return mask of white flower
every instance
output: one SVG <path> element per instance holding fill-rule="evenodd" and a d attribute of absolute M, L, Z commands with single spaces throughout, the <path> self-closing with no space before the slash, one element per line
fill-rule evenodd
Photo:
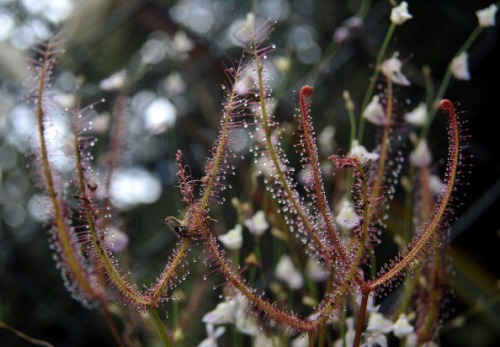
<path fill-rule="evenodd" d="M 175 34 L 172 40 L 172 47 L 175 52 L 180 53 L 186 53 L 190 51 L 194 48 L 194 45 L 185 32 L 181 30 L 178 30 Z"/>
<path fill-rule="evenodd" d="M 409 80 L 403 74 L 401 71 L 402 66 L 402 62 L 397 58 L 398 54 L 399 53 L 395 52 L 392 57 L 383 61 L 380 67 L 382 74 L 386 76 L 390 80 L 394 83 L 399 85 L 408 86 L 411 84 Z"/>
<path fill-rule="evenodd" d="M 333 36 L 333 41 L 338 44 L 339 44 L 345 41 L 349 38 L 350 32 L 349 28 L 348 28 L 344 26 L 341 26 L 335 29 Z"/>
<path fill-rule="evenodd" d="M 201 342 L 198 346 L 199 347 L 217 347 L 217 338 L 223 335 L 225 331 L 225 327 L 218 327 L 218 328 L 214 330 L 214 326 L 211 324 L 207 324 L 206 326 L 206 330 L 208 337 Z"/>
<path fill-rule="evenodd" d="M 366 163 L 369 161 L 374 161 L 378 159 L 379 155 L 376 153 L 372 153 L 368 152 L 366 148 L 364 146 L 360 145 L 359 144 L 357 140 L 353 140 L 352 142 L 351 149 L 349 153 L 349 155 L 356 158 L 362 163 Z"/>
<path fill-rule="evenodd" d="M 393 324 L 389 319 L 385 318 L 383 314 L 375 312 L 372 312 L 370 315 L 368 324 L 367 331 L 374 332 L 376 332 L 385 334 L 391 332 L 393 328 Z"/>
<path fill-rule="evenodd" d="M 364 347 L 373 347 L 378 346 L 383 347 L 387 347 L 388 344 L 386 336 L 382 334 L 377 333 L 371 335 L 367 337 L 366 341 L 367 342 L 361 346 Z"/>
<path fill-rule="evenodd" d="M 329 274 L 329 272 L 320 264 L 319 264 L 317 260 L 309 258 L 306 264 L 306 270 L 305 270 L 307 274 L 312 280 L 316 282 L 320 282 L 324 281 L 328 278 Z"/>
<path fill-rule="evenodd" d="M 248 12 L 244 21 L 242 21 L 241 26 L 235 31 L 234 36 L 241 42 L 246 42 L 252 39 L 252 37 L 255 33 L 256 29 L 256 20 L 255 15 L 253 12 Z"/>
<path fill-rule="evenodd" d="M 430 175 L 429 184 L 431 192 L 435 195 L 439 195 L 442 189 L 445 185 L 441 178 L 436 175 Z"/>
<path fill-rule="evenodd" d="M 467 52 L 464 51 L 459 55 L 454 58 L 451 62 L 450 67 L 452 73 L 455 78 L 459 80 L 469 80 L 472 78 L 471 77 L 468 66 L 468 56 Z"/>
<path fill-rule="evenodd" d="M 410 112 L 405 114 L 404 119 L 409 123 L 418 126 L 422 126 L 425 124 L 427 117 L 427 108 L 425 103 L 420 103 L 419 105 Z"/>
<path fill-rule="evenodd" d="M 242 245 L 243 241 L 242 232 L 242 225 L 238 224 L 234 227 L 234 228 L 230 230 L 225 234 L 218 237 L 219 241 L 228 249 L 232 251 L 236 251 L 240 249 Z"/>
<path fill-rule="evenodd" d="M 276 67 L 281 73 L 286 74 L 289 72 L 292 66 L 292 63 L 290 58 L 288 57 L 278 57 L 274 59 L 274 62 Z"/>
<path fill-rule="evenodd" d="M 308 347 L 309 345 L 309 336 L 306 334 L 302 334 L 291 340 L 290 345 L 292 347 Z"/>
<path fill-rule="evenodd" d="M 495 26 L 495 16 L 498 9 L 497 5 L 493 4 L 490 5 L 490 6 L 481 10 L 476 11 L 476 13 L 478 20 L 480 26 L 484 28 L 487 27 Z"/>
<path fill-rule="evenodd" d="M 262 210 L 258 210 L 251 218 L 244 221 L 245 226 L 249 229 L 250 233 L 251 233 L 257 236 L 260 236 L 268 229 L 269 225 L 267 221 L 266 220 L 265 214 Z"/>
<path fill-rule="evenodd" d="M 355 333 L 354 326 L 354 318 L 350 317 L 345 319 L 345 323 L 346 321 L 347 330 L 344 336 L 346 344 L 344 345 L 348 346 L 352 346 L 354 342 Z M 340 347 L 344 346 L 342 336 L 341 338 L 336 341 L 335 340 L 334 347 Z"/>
<path fill-rule="evenodd" d="M 416 147 L 410 154 L 410 162 L 416 167 L 422 167 L 430 164 L 432 160 L 432 156 L 429 149 L 427 142 L 425 139 L 421 139 L 423 140 L 420 140 Z"/>
<path fill-rule="evenodd" d="M 367 307 L 367 311 L 370 312 L 376 312 L 379 310 L 380 306 L 381 305 L 374 306 L 374 294 L 375 293 L 371 292 L 368 297 Z M 362 297 L 361 293 L 356 297 L 356 301 L 358 305 L 361 305 Z"/>
<path fill-rule="evenodd" d="M 275 273 L 277 278 L 285 282 L 290 289 L 295 290 L 299 289 L 303 287 L 303 278 L 301 273 L 295 267 L 290 256 L 284 254 L 280 259 L 276 267 Z"/>
<path fill-rule="evenodd" d="M 106 235 L 105 239 L 105 243 L 110 250 L 117 252 L 121 252 L 125 250 L 128 245 L 129 239 L 127 235 L 127 234 L 116 228 L 112 227 L 108 232 Z"/>
<path fill-rule="evenodd" d="M 207 324 L 220 324 L 233 323 L 235 313 L 237 309 L 237 304 L 235 300 L 232 300 L 228 302 L 225 301 L 218 304 L 215 309 L 209 312 L 203 316 L 202 321 Z"/>
<path fill-rule="evenodd" d="M 260 330 L 259 326 L 255 317 L 248 314 L 246 307 L 240 310 L 236 315 L 235 325 L 238 331 L 246 335 L 255 336 L 259 334 Z"/>
<path fill-rule="evenodd" d="M 260 330 L 256 319 L 248 314 L 248 303 L 244 296 L 238 293 L 237 295 L 218 304 L 215 309 L 209 312 L 203 316 L 202 321 L 207 324 L 212 324 L 216 325 L 229 323 L 234 324 L 239 331 L 245 334 L 254 336 L 258 334 Z"/>
<path fill-rule="evenodd" d="M 396 337 L 400 338 L 409 334 L 413 332 L 414 331 L 414 327 L 410 324 L 405 313 L 401 313 L 396 321 L 393 326 L 393 333 Z"/>
<path fill-rule="evenodd" d="M 402 24 L 406 21 L 412 18 L 412 16 L 408 11 L 408 6 L 407 2 L 404 1 L 399 4 L 401 5 L 392 8 L 390 18 L 391 22 L 397 25 L 401 25 Z"/>
<path fill-rule="evenodd" d="M 164 81 L 163 86 L 165 90 L 168 94 L 174 95 L 178 95 L 183 93 L 186 90 L 187 86 L 180 73 L 176 72 L 172 72 L 174 73 L 170 73 Z"/>
<path fill-rule="evenodd" d="M 230 300 L 235 303 L 234 319 L 234 323 L 238 331 L 244 334 L 253 336 L 257 336 L 261 330 L 255 317 L 249 314 L 248 302 L 246 298 L 241 294 L 238 294 Z"/>
<path fill-rule="evenodd" d="M 342 227 L 346 229 L 351 229 L 357 226 L 361 219 L 355 212 L 353 204 L 346 199 L 341 201 L 341 207 L 339 212 L 335 220 Z"/>
<path fill-rule="evenodd" d="M 74 94 L 66 93 L 59 93 L 53 96 L 53 98 L 56 104 L 62 108 L 72 108 L 75 106 L 76 102 L 76 98 Z"/>
<path fill-rule="evenodd" d="M 375 95 L 367 106 L 363 112 L 363 117 L 369 121 L 370 122 L 376 125 L 384 125 L 386 121 L 386 118 L 384 110 L 382 104 L 381 105 L 379 96 Z"/>
<path fill-rule="evenodd" d="M 321 132 L 318 137 L 318 143 L 320 150 L 324 155 L 328 155 L 334 152 L 334 142 L 335 128 L 331 125 L 327 125 Z"/>
<path fill-rule="evenodd" d="M 105 91 L 108 91 L 119 90 L 123 89 L 126 85 L 128 78 L 127 74 L 125 70 L 120 70 L 122 71 L 117 72 L 105 79 L 100 81 L 99 86 L 99 88 Z"/>
<path fill-rule="evenodd" d="M 177 117 L 177 110 L 174 104 L 167 99 L 162 97 L 159 97 L 152 101 L 147 107 L 144 112 L 144 128 L 152 134 L 159 134 L 173 127 L 175 124 Z"/>

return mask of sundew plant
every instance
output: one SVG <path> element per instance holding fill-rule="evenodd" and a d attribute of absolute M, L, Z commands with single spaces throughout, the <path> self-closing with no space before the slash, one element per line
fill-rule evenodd
<path fill-rule="evenodd" d="M 145 39 L 131 38 L 144 42 L 129 60 L 122 51 L 112 63 L 113 74 L 92 81 L 79 71 L 69 72 L 76 61 L 86 65 L 95 57 L 70 38 L 78 27 L 69 25 L 33 49 L 27 103 L 33 127 L 29 135 L 28 168 L 39 192 L 31 203 L 44 221 L 54 262 L 62 277 L 51 286 L 64 287 L 85 312 L 96 312 L 103 336 L 92 344 L 134 346 L 443 346 L 442 331 L 460 327 L 460 320 L 448 325 L 453 316 L 453 261 L 447 253 L 451 226 L 457 219 L 474 170 L 467 119 L 475 114 L 448 95 L 449 85 L 474 79 L 469 69 L 469 52 L 494 27 L 498 3 L 464 14 L 476 23 L 467 39 L 453 47 L 439 76 L 430 65 L 416 66 L 418 46 L 409 54 L 399 51 L 405 40 L 403 28 L 425 12 L 413 13 L 411 1 L 376 5 L 362 0 L 332 29 L 329 47 L 322 50 L 308 26 L 300 26 L 287 34 L 292 46 L 274 37 L 294 5 L 284 1 L 263 1 L 243 6 L 243 15 L 224 2 L 177 3 L 163 22 L 159 4 L 121 8 L 143 17 L 148 25 L 161 28 Z M 369 66 L 364 77 L 330 89 L 328 81 L 345 61 L 352 58 L 352 44 L 367 33 L 373 15 L 382 18 L 384 34 L 372 45 Z M 54 336 L 37 340 L 29 331 L 6 322 L 1 324 L 19 341 L 34 344 L 58 344 Z M 226 27 L 211 39 L 219 43 L 209 46 L 200 38 L 220 19 Z M 116 11 L 110 17 L 110 27 L 129 15 Z M 204 58 L 214 51 L 226 51 L 216 59 Z M 93 335 L 91 326 L 82 335 Z M 87 9 L 76 5 L 74 13 Z M 223 12 L 232 18 L 218 18 Z"/>

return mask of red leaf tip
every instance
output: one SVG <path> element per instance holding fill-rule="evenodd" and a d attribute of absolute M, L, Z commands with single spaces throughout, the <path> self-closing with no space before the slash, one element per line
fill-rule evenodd
<path fill-rule="evenodd" d="M 310 85 L 306 85 L 301 88 L 301 92 L 300 92 L 303 96 L 307 97 L 311 96 L 313 91 L 313 87 L 309 86 Z"/>

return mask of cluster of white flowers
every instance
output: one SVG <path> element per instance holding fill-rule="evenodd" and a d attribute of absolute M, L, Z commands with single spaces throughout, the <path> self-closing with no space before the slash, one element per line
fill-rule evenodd
<path fill-rule="evenodd" d="M 230 230 L 226 233 L 218 237 L 219 241 L 228 249 L 232 251 L 237 251 L 242 248 L 243 240 L 243 227 L 241 224 L 237 224 L 234 228 Z M 259 209 L 253 216 L 249 218 L 244 221 L 244 226 L 248 229 L 250 233 L 258 237 L 264 234 L 265 231 L 269 228 L 269 224 L 266 219 L 265 212 Z"/>
<path fill-rule="evenodd" d="M 465 51 L 461 51 L 458 55 L 454 57 L 450 64 L 450 69 L 453 76 L 458 80 L 471 80 L 471 75 L 469 70 L 468 59 L 468 53 Z M 489 7 L 476 11 L 476 13 L 478 20 L 478 25 L 483 28 L 495 26 L 495 16 L 498 9 L 497 5 L 491 4 Z"/>
<path fill-rule="evenodd" d="M 374 305 L 373 294 L 368 297 L 367 311 L 369 315 L 367 330 L 363 335 L 364 342 L 360 345 L 366 347 L 379 346 L 384 347 L 388 346 L 387 334 L 391 333 L 396 337 L 400 339 L 405 339 L 406 346 L 414 347 L 416 341 L 414 332 L 414 328 L 410 323 L 406 314 L 402 313 L 398 316 L 397 320 L 393 322 L 378 311 L 380 307 Z M 355 334 L 355 326 L 353 317 L 349 317 L 344 321 L 347 329 L 344 337 L 347 346 L 353 345 Z M 343 339 L 341 338 L 334 343 L 334 347 L 338 347 L 343 346 Z M 358 296 L 357 301 L 359 305 L 361 300 L 361 296 Z"/>
<path fill-rule="evenodd" d="M 282 346 L 285 340 L 275 335 L 265 335 L 260 331 L 256 318 L 249 314 L 248 301 L 243 295 L 237 294 L 216 305 L 215 309 L 204 315 L 202 320 L 206 324 L 207 338 L 200 343 L 200 347 L 216 347 L 218 338 L 224 334 L 226 328 L 218 325 L 234 324 L 235 328 L 242 333 L 254 337 L 253 346 Z M 388 346 L 388 334 L 405 341 L 405 346 L 416 346 L 417 340 L 414 326 L 409 322 L 414 319 L 401 312 L 395 321 L 384 316 L 374 304 L 373 295 L 370 295 L 367 306 L 368 322 L 366 330 L 362 335 L 362 346 Z M 258 238 L 270 227 L 264 211 L 259 210 L 251 217 L 219 237 L 220 242 L 229 250 L 234 251 L 241 249 L 243 242 L 243 225 Z M 275 270 L 276 279 L 283 281 L 290 290 L 298 290 L 304 287 L 304 275 L 295 265 L 292 258 L 286 254 L 281 256 Z M 393 83 L 402 86 L 410 86 L 410 81 L 402 72 L 403 64 L 396 52 L 377 67 L 382 75 Z M 352 203 L 345 198 L 340 204 L 335 222 L 341 227 L 349 231 L 359 225 L 361 218 L 356 212 Z M 379 95 L 374 95 L 361 114 L 368 121 L 379 126 L 385 126 L 388 121 Z M 452 74 L 457 80 L 470 80 L 467 51 L 463 51 L 453 58 L 449 67 Z M 432 157 L 426 140 L 421 138 L 410 155 L 410 162 L 417 168 L 431 163 Z M 422 102 L 404 115 L 405 122 L 418 127 L 424 126 L 428 118 L 427 105 Z M 370 161 L 378 161 L 379 155 L 375 152 L 370 152 L 356 140 L 353 140 L 349 155 L 358 159 L 364 164 Z M 354 17 L 344 23 L 334 34 L 334 41 L 340 43 L 348 38 L 352 30 L 359 28 L 362 24 L 362 18 Z M 316 261 L 309 259 L 304 270 L 308 277 L 315 281 L 325 281 L 330 273 Z M 390 16 L 393 25 L 401 25 L 413 17 L 408 10 L 408 3 L 404 1 L 393 7 Z M 495 26 L 495 17 L 498 7 L 494 4 L 476 12 L 480 28 Z M 355 318 L 349 317 L 343 322 L 346 328 L 345 335 L 335 342 L 333 346 L 352 345 L 355 337 Z M 332 152 L 334 127 L 327 127 L 321 134 L 319 141 L 322 152 L 327 154 Z M 255 26 L 255 17 L 250 13 L 239 29 L 240 39 L 245 40 Z M 261 157 L 258 162 L 259 174 L 268 175 L 274 173 L 269 158 Z M 433 175 L 430 183 L 433 194 L 438 194 L 444 184 L 438 177 Z M 299 336 L 289 342 L 292 347 L 308 346 L 308 336 Z M 243 94 L 248 91 L 252 78 L 247 78 L 238 87 L 238 91 Z M 280 71 L 286 72 L 289 68 L 289 60 L 277 60 L 276 65 Z M 434 346 L 433 341 L 424 346 Z"/>

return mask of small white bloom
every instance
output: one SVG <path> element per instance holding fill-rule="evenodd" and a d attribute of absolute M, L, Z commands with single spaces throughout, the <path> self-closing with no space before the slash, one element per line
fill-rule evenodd
<path fill-rule="evenodd" d="M 307 274 L 312 280 L 316 282 L 320 282 L 324 281 L 328 278 L 329 274 L 329 272 L 320 264 L 319 264 L 317 260 L 309 258 L 306 264 L 306 270 L 305 270 Z"/>
<path fill-rule="evenodd" d="M 161 97 L 156 99 L 152 102 L 147 107 L 144 113 L 144 126 L 147 131 L 152 134 L 159 134 L 173 127 L 175 124 L 177 117 L 177 110 L 173 103 L 165 98 Z"/>
<path fill-rule="evenodd" d="M 306 334 L 302 334 L 304 335 L 300 335 L 292 340 L 290 344 L 291 347 L 308 347 L 309 345 L 309 336 Z"/>
<path fill-rule="evenodd" d="M 343 22 L 343 25 L 350 29 L 358 29 L 362 27 L 363 23 L 363 17 L 355 15 L 349 18 Z"/>
<path fill-rule="evenodd" d="M 336 28 L 333 35 L 333 40 L 336 44 L 340 44 L 347 40 L 349 38 L 350 32 L 349 28 L 348 28 L 344 26 L 339 26 L 341 27 Z"/>
<path fill-rule="evenodd" d="M 436 195 L 439 195 L 442 189 L 445 185 L 441 178 L 436 175 L 430 175 L 429 184 L 431 192 Z"/>
<path fill-rule="evenodd" d="M 62 108 L 66 109 L 66 108 L 70 109 L 74 107 L 76 103 L 76 98 L 74 94 L 66 93 L 59 93 L 53 96 L 53 98 L 56 104 Z"/>
<path fill-rule="evenodd" d="M 202 321 L 207 324 L 220 324 L 233 323 L 234 315 L 237 309 L 237 304 L 235 300 L 231 300 L 229 303 L 225 301 L 218 304 L 215 309 L 209 312 L 203 316 Z"/>
<path fill-rule="evenodd" d="M 402 67 L 402 63 L 397 57 L 399 53 L 395 52 L 392 57 L 383 61 L 380 68 L 383 75 L 384 75 L 390 80 L 394 83 L 399 85 L 408 86 L 411 84 L 409 80 L 403 74 L 401 71 Z"/>
<path fill-rule="evenodd" d="M 248 41 L 251 40 L 255 33 L 256 24 L 256 20 L 255 15 L 253 12 L 249 12 L 246 16 L 245 20 L 241 22 L 241 26 L 235 31 L 234 35 L 236 39 L 243 43 Z"/>
<path fill-rule="evenodd" d="M 468 65 L 468 56 L 467 52 L 463 51 L 460 55 L 457 56 L 451 61 L 450 68 L 453 75 L 457 80 L 470 80 L 471 78 Z"/>
<path fill-rule="evenodd" d="M 248 301 L 243 295 L 239 293 L 230 300 L 234 303 L 235 309 L 233 316 L 236 329 L 242 333 L 248 335 L 252 336 L 256 336 L 260 333 L 261 329 L 259 327 L 257 320 L 254 316 L 249 314 Z"/>
<path fill-rule="evenodd" d="M 275 273 L 277 278 L 285 282 L 290 289 L 295 290 L 299 289 L 303 287 L 303 278 L 301 273 L 295 267 L 290 256 L 284 254 L 280 259 L 276 267 Z"/>
<path fill-rule="evenodd" d="M 234 228 L 230 230 L 225 234 L 219 236 L 218 238 L 224 246 L 228 249 L 232 251 L 236 251 L 240 249 L 242 245 L 243 241 L 242 232 L 242 225 L 238 224 L 234 227 Z"/>
<path fill-rule="evenodd" d="M 376 312 L 379 310 L 380 306 L 380 305 L 375 306 L 374 303 L 374 294 L 375 293 L 371 292 L 368 297 L 367 307 L 367 311 L 370 312 Z M 361 305 L 362 297 L 361 293 L 357 295 L 356 300 L 356 301 L 358 305 Z"/>
<path fill-rule="evenodd" d="M 386 347 L 388 346 L 388 342 L 386 336 L 383 334 L 376 333 L 371 335 L 367 337 L 366 342 L 363 346 L 364 347 L 374 347 L 378 346 L 382 347 Z"/>
<path fill-rule="evenodd" d="M 385 112 L 381 103 L 379 96 L 375 95 L 367 106 L 363 112 L 363 117 L 373 124 L 378 125 L 383 125 L 386 123 L 386 119 Z"/>
<path fill-rule="evenodd" d="M 358 141 L 353 139 L 352 143 L 351 148 L 349 155 L 356 158 L 362 163 L 366 163 L 369 161 L 374 161 L 378 159 L 379 157 L 380 156 L 376 153 L 372 152 L 372 153 L 367 151 L 367 150 L 364 146 L 360 145 Z"/>
<path fill-rule="evenodd" d="M 240 309 L 241 314 L 236 315 L 234 324 L 235 324 L 237 330 L 242 333 L 247 335 L 254 336 L 258 335 L 261 330 L 255 317 L 247 313 L 247 307 Z"/>
<path fill-rule="evenodd" d="M 355 213 L 354 207 L 352 203 L 345 198 L 341 203 L 341 207 L 339 212 L 335 220 L 342 227 L 346 229 L 351 229 L 357 226 L 362 218 Z"/>
<path fill-rule="evenodd" d="M 217 338 L 218 338 L 223 335 L 225 331 L 225 327 L 218 327 L 218 328 L 214 330 L 214 326 L 211 324 L 207 324 L 206 326 L 207 338 L 203 340 L 199 345 L 198 343 L 198 347 L 217 347 Z"/>
<path fill-rule="evenodd" d="M 165 90 L 168 94 L 174 95 L 178 95 L 183 93 L 186 90 L 187 86 L 180 73 L 176 72 L 172 72 L 174 73 L 170 73 L 164 81 L 163 86 Z"/>
<path fill-rule="evenodd" d="M 432 156 L 430 151 L 426 139 L 421 139 L 423 140 L 420 140 L 416 147 L 410 154 L 410 162 L 416 167 L 422 167 L 430 164 L 432 160 Z"/>
<path fill-rule="evenodd" d="M 111 117 L 109 113 L 103 113 L 93 118 L 93 125 L 92 130 L 97 133 L 100 134 L 106 134 L 109 129 L 111 121 Z"/>
<path fill-rule="evenodd" d="M 105 91 L 108 91 L 119 90 L 123 89 L 126 85 L 128 78 L 127 74 L 125 70 L 122 70 L 117 72 L 105 79 L 100 81 L 99 86 L 99 88 Z"/>
<path fill-rule="evenodd" d="M 244 221 L 245 226 L 249 229 L 250 233 L 251 233 L 257 236 L 260 236 L 268 229 L 269 225 L 266 219 L 264 211 L 260 210 L 259 209 L 251 218 Z"/>
<path fill-rule="evenodd" d="M 396 337 L 400 338 L 409 334 L 413 332 L 414 331 L 414 327 L 410 324 L 406 315 L 407 314 L 401 313 L 396 321 L 393 326 L 393 333 Z"/>
<path fill-rule="evenodd" d="M 352 346 L 354 343 L 355 334 L 354 325 L 354 318 L 350 317 L 345 319 L 347 330 L 344 336 L 346 344 L 344 345 L 348 346 Z M 334 347 L 340 347 L 344 346 L 343 340 L 342 337 L 334 342 Z"/>
<path fill-rule="evenodd" d="M 419 105 L 410 112 L 405 114 L 404 119 L 409 123 L 418 126 L 422 126 L 425 124 L 427 117 L 427 108 L 425 103 L 420 103 Z"/>
<path fill-rule="evenodd" d="M 363 19 L 358 16 L 353 16 L 344 21 L 341 26 L 336 29 L 333 35 L 333 41 L 338 44 L 342 43 L 350 37 L 353 32 L 361 27 L 363 23 Z"/>
<path fill-rule="evenodd" d="M 112 227 L 108 232 L 106 235 L 105 240 L 105 244 L 113 251 L 117 252 L 121 252 L 125 250 L 127 248 L 129 240 L 127 234 L 116 228 Z"/>
<path fill-rule="evenodd" d="M 478 20 L 480 26 L 484 28 L 487 27 L 495 26 L 495 16 L 498 9 L 497 5 L 492 3 L 489 7 L 476 11 L 476 13 Z"/>
<path fill-rule="evenodd" d="M 400 25 L 412 18 L 412 16 L 408 11 L 408 6 L 407 2 L 404 1 L 399 4 L 401 5 L 392 8 L 390 18 L 391 22 L 397 25 Z"/>
<path fill-rule="evenodd" d="M 283 57 L 278 57 L 274 59 L 274 62 L 276 67 L 281 73 L 286 74 L 289 72 L 292 66 L 291 58 L 282 56 Z"/>
<path fill-rule="evenodd" d="M 335 128 L 331 125 L 327 125 L 319 135 L 318 140 L 318 144 L 321 152 L 325 155 L 330 155 L 334 150 L 334 142 Z"/>
<path fill-rule="evenodd" d="M 367 331 L 374 332 L 376 332 L 385 334 L 391 332 L 393 328 L 393 324 L 389 319 L 385 318 L 383 314 L 375 312 L 372 312 L 370 315 L 368 324 Z"/>
<path fill-rule="evenodd" d="M 178 30 L 175 34 L 172 40 L 172 47 L 175 52 L 180 53 L 187 53 L 193 49 L 194 45 L 185 32 L 181 30 Z"/>

